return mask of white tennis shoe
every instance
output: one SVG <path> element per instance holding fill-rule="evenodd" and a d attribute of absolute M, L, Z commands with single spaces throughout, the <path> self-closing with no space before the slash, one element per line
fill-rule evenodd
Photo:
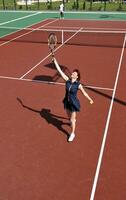
<path fill-rule="evenodd" d="M 68 142 L 74 141 L 73 140 L 75 137 L 75 133 L 71 133 L 69 137 Z"/>

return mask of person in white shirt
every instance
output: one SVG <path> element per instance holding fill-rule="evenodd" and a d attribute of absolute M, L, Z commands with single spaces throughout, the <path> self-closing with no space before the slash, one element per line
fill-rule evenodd
<path fill-rule="evenodd" d="M 65 4 L 61 3 L 59 8 L 60 14 L 60 18 L 63 19 L 64 19 L 64 5 Z"/>

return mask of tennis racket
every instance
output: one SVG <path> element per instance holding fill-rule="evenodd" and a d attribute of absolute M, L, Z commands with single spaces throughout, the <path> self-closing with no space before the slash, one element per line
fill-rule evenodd
<path fill-rule="evenodd" d="M 50 33 L 48 37 L 48 45 L 51 52 L 52 57 L 52 61 L 53 61 L 54 55 L 54 51 L 56 47 L 57 43 L 57 35 L 56 37 L 55 33 Z"/>

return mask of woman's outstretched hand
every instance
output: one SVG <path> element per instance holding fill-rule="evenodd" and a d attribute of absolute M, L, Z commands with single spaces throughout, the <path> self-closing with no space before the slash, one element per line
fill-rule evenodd
<path fill-rule="evenodd" d="M 90 100 L 90 104 L 93 104 L 94 103 L 92 99 Z"/>

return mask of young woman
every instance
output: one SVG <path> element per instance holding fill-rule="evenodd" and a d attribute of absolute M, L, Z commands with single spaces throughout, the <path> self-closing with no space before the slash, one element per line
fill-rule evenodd
<path fill-rule="evenodd" d="M 64 107 L 66 110 L 68 116 L 70 120 L 71 126 L 71 133 L 68 139 L 69 142 L 73 141 L 73 140 L 75 137 L 76 117 L 76 114 L 79 110 L 80 112 L 80 103 L 77 97 L 77 91 L 80 90 L 85 97 L 89 100 L 90 104 L 93 104 L 93 101 L 86 92 L 83 87 L 80 83 L 80 73 L 78 69 L 73 70 L 73 71 L 70 78 L 62 71 L 56 59 L 54 57 L 54 63 L 56 67 L 56 68 L 60 74 L 62 78 L 66 81 L 66 92 L 65 97 L 63 101 L 64 105 Z"/>

